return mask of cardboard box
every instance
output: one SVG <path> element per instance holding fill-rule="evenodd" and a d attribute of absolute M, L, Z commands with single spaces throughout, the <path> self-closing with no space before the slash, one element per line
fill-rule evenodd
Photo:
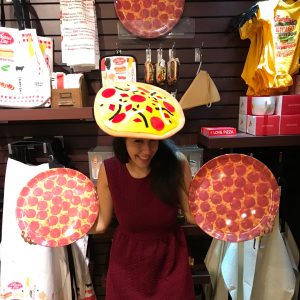
<path fill-rule="evenodd" d="M 243 132 L 247 133 L 247 115 L 241 114 L 239 114 L 238 126 L 238 130 L 241 132 Z"/>
<path fill-rule="evenodd" d="M 278 135 L 279 133 L 280 116 L 277 115 L 255 116 L 248 115 L 247 120 L 247 133 L 254 135 L 270 136 L 271 135 Z"/>
<path fill-rule="evenodd" d="M 76 108 L 88 106 L 88 93 L 86 83 L 84 79 L 84 77 L 83 76 L 80 80 L 80 88 L 58 89 L 52 89 L 51 94 L 51 108 Z"/>
<path fill-rule="evenodd" d="M 275 114 L 280 115 L 295 115 L 300 114 L 300 95 L 280 95 L 282 96 L 277 96 L 277 101 L 275 110 Z"/>
<path fill-rule="evenodd" d="M 203 148 L 200 148 L 196 145 L 187 145 L 185 146 L 179 146 L 177 147 L 179 151 L 183 153 L 186 157 L 190 165 L 192 176 L 195 176 L 198 171 L 202 165 L 203 161 Z"/>
<path fill-rule="evenodd" d="M 93 148 L 88 151 L 89 169 L 90 179 L 95 183 L 97 182 L 99 169 L 103 161 L 104 160 L 113 156 L 114 156 L 114 154 L 112 146 L 98 146 L 94 148 Z"/>
<path fill-rule="evenodd" d="M 206 136 L 232 136 L 236 135 L 236 128 L 232 127 L 202 127 L 201 129 L 201 133 Z"/>
<path fill-rule="evenodd" d="M 284 115 L 280 116 L 280 126 L 279 133 L 282 135 L 287 135 L 300 134 L 300 114 L 298 115 Z"/>

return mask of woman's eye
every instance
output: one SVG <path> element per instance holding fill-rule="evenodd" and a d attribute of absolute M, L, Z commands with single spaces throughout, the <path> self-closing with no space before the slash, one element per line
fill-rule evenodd
<path fill-rule="evenodd" d="M 133 141 L 136 143 L 142 143 L 142 140 L 138 139 Z"/>

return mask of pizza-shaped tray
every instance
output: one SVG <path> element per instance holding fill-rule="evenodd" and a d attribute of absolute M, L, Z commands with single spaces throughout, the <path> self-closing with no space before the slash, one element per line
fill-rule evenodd
<path fill-rule="evenodd" d="M 273 226 L 273 222 L 279 208 L 280 196 L 279 188 L 277 182 L 272 173 L 263 163 L 253 157 L 241 154 L 226 154 L 217 157 L 204 164 L 199 170 L 192 181 L 189 193 L 189 203 L 191 211 L 199 227 L 208 234 L 217 239 L 232 242 L 240 242 L 249 240 L 262 235 L 271 230 Z"/>
<path fill-rule="evenodd" d="M 185 1 L 183 0 L 167 0 L 163 1 L 143 0 L 137 0 L 133 1 L 125 0 L 115 0 L 115 10 L 118 18 L 125 28 L 134 35 L 143 38 L 156 38 L 164 35 L 171 31 L 181 18 L 183 12 Z"/>
<path fill-rule="evenodd" d="M 54 168 L 40 173 L 31 179 L 21 191 L 17 200 L 16 215 L 19 228 L 30 238 L 33 243 L 44 246 L 53 247 L 64 246 L 72 243 L 79 239 L 88 232 L 94 223 L 97 217 L 99 209 L 96 190 L 91 180 L 83 174 L 75 170 L 67 168 Z"/>

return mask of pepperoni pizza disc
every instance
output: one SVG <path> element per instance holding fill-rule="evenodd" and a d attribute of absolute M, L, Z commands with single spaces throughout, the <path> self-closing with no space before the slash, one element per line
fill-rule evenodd
<path fill-rule="evenodd" d="M 94 113 L 96 122 L 103 131 L 112 136 L 138 138 L 161 139 L 167 138 L 178 132 L 183 126 L 185 122 L 185 118 L 181 107 L 177 100 L 170 94 L 166 91 L 158 87 L 148 84 L 137 82 L 128 82 L 124 83 L 119 82 L 113 84 L 108 87 L 104 87 L 97 93 L 94 105 Z"/>
<path fill-rule="evenodd" d="M 19 228 L 26 233 L 33 243 L 50 247 L 64 246 L 72 243 L 79 239 L 88 232 L 94 223 L 97 217 L 99 209 L 96 190 L 91 180 L 83 174 L 75 170 L 67 168 L 54 168 L 40 173 L 32 178 L 22 190 L 17 200 L 16 215 Z"/>
<path fill-rule="evenodd" d="M 117 16 L 125 28 L 134 35 L 143 38 L 156 38 L 164 35 L 171 31 L 178 22 L 183 12 L 185 1 L 183 0 L 135 0 L 131 1 L 127 0 L 115 0 L 115 9 Z"/>
<path fill-rule="evenodd" d="M 249 240 L 262 235 L 272 229 L 275 217 L 279 208 L 280 196 L 279 188 L 277 182 L 272 173 L 263 163 L 253 157 L 241 154 L 226 154 L 217 157 L 204 164 L 199 170 L 192 181 L 189 193 L 189 200 L 190 208 L 196 222 L 203 231 L 217 239 L 232 242 L 240 242 Z"/>

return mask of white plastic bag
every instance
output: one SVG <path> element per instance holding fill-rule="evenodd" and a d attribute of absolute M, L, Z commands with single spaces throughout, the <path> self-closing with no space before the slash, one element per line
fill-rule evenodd
<path fill-rule="evenodd" d="M 50 106 L 51 88 L 51 74 L 43 55 L 35 29 L 28 29 L 20 30 L 13 28 L 0 27 L 0 107 L 23 108 L 46 107 Z"/>

